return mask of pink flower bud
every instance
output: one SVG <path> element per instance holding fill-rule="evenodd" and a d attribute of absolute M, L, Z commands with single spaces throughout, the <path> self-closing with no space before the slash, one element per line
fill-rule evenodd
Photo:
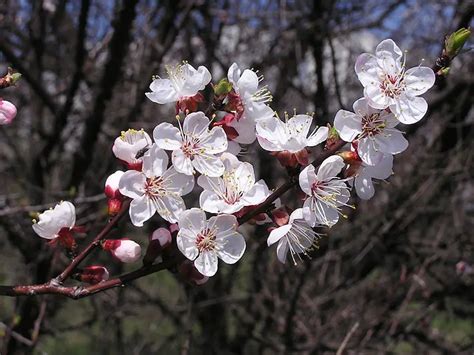
<path fill-rule="evenodd" d="M 289 213 L 285 206 L 283 206 L 273 211 L 272 212 L 273 221 L 279 226 L 281 226 L 285 225 L 289 223 Z"/>
<path fill-rule="evenodd" d="M 91 284 L 96 284 L 109 279 L 109 274 L 108 269 L 102 266 L 87 266 L 89 267 L 85 267 L 79 277 L 82 282 L 85 282 Z"/>
<path fill-rule="evenodd" d="M 147 248 L 143 262 L 146 265 L 152 264 L 157 257 L 161 254 L 162 250 L 169 246 L 172 242 L 172 238 L 171 234 L 169 230 L 165 228 L 157 228 L 151 235 L 149 239 L 149 244 Z"/>
<path fill-rule="evenodd" d="M 109 251 L 115 258 L 124 263 L 131 263 L 135 262 L 140 259 L 141 255 L 141 249 L 140 245 L 133 241 L 128 239 L 119 239 L 117 240 L 105 240 L 102 245 L 103 249 Z"/>
<path fill-rule="evenodd" d="M 119 199 L 123 198 L 119 190 L 119 184 L 120 180 L 124 173 L 123 171 L 118 170 L 112 174 L 108 177 L 105 183 L 105 188 L 104 192 L 107 197 L 111 199 Z"/>
<path fill-rule="evenodd" d="M 192 261 L 185 259 L 178 267 L 178 271 L 186 281 L 190 283 L 198 286 L 203 284 L 207 282 L 209 279 L 209 277 L 205 276 L 198 272 L 194 265 Z"/>
<path fill-rule="evenodd" d="M 15 117 L 17 113 L 17 110 L 15 106 L 11 102 L 0 99 L 0 125 L 5 125 L 10 124 Z"/>

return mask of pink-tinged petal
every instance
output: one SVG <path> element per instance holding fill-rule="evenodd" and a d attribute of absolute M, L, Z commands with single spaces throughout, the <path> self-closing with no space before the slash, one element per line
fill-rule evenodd
<path fill-rule="evenodd" d="M 277 257 L 280 262 L 284 264 L 286 263 L 286 260 L 287 254 L 289 250 L 289 246 L 287 241 L 286 238 L 283 238 L 279 243 L 277 247 Z"/>
<path fill-rule="evenodd" d="M 321 164 L 316 175 L 318 181 L 323 181 L 328 180 L 334 177 L 340 173 L 343 168 L 344 168 L 345 164 L 343 160 L 340 156 L 334 155 L 325 159 Z"/>
<path fill-rule="evenodd" d="M 390 154 L 385 154 L 379 164 L 375 166 L 368 166 L 364 167 L 363 172 L 366 175 L 378 179 L 382 179 L 380 180 L 386 179 L 392 175 L 393 171 L 392 172 L 393 164 L 393 156 Z"/>
<path fill-rule="evenodd" d="M 125 172 L 120 180 L 119 185 L 119 189 L 121 194 L 125 196 L 129 197 L 133 199 L 138 199 L 142 197 L 144 193 L 144 187 L 146 182 L 146 178 L 144 174 L 140 172 L 131 170 Z"/>
<path fill-rule="evenodd" d="M 196 235 L 190 235 L 186 230 L 180 230 L 177 235 L 176 240 L 177 246 L 181 253 L 187 258 L 191 260 L 195 260 L 199 253 L 198 249 L 196 245 Z"/>
<path fill-rule="evenodd" d="M 153 133 L 153 137 L 156 144 L 159 148 L 167 150 L 175 150 L 180 148 L 182 144 L 182 138 L 180 132 L 178 128 L 169 123 L 162 123 L 155 127 Z"/>
<path fill-rule="evenodd" d="M 181 196 L 185 195 L 189 193 L 193 190 L 194 186 L 194 176 L 182 174 L 177 172 L 173 166 L 163 174 L 163 178 L 165 182 L 166 190 L 179 194 Z"/>
<path fill-rule="evenodd" d="M 328 127 L 319 127 L 316 131 L 307 138 L 306 143 L 307 146 L 312 147 L 317 145 L 323 142 L 327 139 L 329 130 Z"/>
<path fill-rule="evenodd" d="M 237 83 L 237 85 L 239 89 L 239 93 L 242 95 L 246 93 L 252 94 L 256 92 L 258 87 L 259 80 L 257 74 L 253 71 L 249 69 L 245 69 Z"/>
<path fill-rule="evenodd" d="M 209 277 L 213 276 L 216 274 L 218 267 L 218 259 L 217 255 L 215 251 L 203 251 L 199 255 L 194 262 L 194 265 L 199 272 L 203 275 Z"/>
<path fill-rule="evenodd" d="M 313 184 L 317 179 L 314 166 L 313 165 L 309 165 L 304 169 L 303 169 L 299 175 L 299 184 L 303 192 L 304 192 L 308 195 L 312 195 L 312 186 Z"/>
<path fill-rule="evenodd" d="M 151 200 L 147 196 L 144 196 L 133 199 L 130 205 L 129 213 L 132 224 L 138 227 L 142 227 L 144 222 L 148 220 L 155 214 L 156 210 L 155 206 Z"/>
<path fill-rule="evenodd" d="M 228 146 L 228 142 L 227 137 L 224 130 L 220 127 L 214 127 L 205 138 L 202 139 L 200 143 L 200 147 L 203 147 L 206 151 L 206 153 L 212 154 L 216 154 L 221 153 L 226 151 Z"/>
<path fill-rule="evenodd" d="M 150 85 L 151 92 L 144 93 L 148 99 L 156 103 L 160 104 L 164 104 L 177 101 L 178 97 L 177 93 L 170 80 L 168 79 L 154 79 Z"/>
<path fill-rule="evenodd" d="M 390 106 L 391 111 L 394 113 L 396 118 L 401 122 L 405 124 L 413 124 L 417 122 L 423 118 L 427 111 L 428 107 L 426 100 L 420 97 L 416 97 L 402 96 L 395 104 Z"/>
<path fill-rule="evenodd" d="M 375 52 L 377 57 L 389 56 L 394 58 L 396 59 L 400 59 L 403 55 L 402 51 L 401 50 L 392 39 L 386 39 L 381 42 L 380 42 L 376 48 Z"/>
<path fill-rule="evenodd" d="M 287 234 L 291 228 L 291 224 L 286 224 L 271 231 L 269 236 L 267 240 L 267 245 L 270 246 L 277 242 Z"/>
<path fill-rule="evenodd" d="M 204 211 L 198 208 L 191 208 L 191 209 L 184 211 L 180 216 L 178 223 L 180 230 L 185 230 L 189 235 L 193 235 L 197 236 L 204 228 L 206 224 L 206 215 Z"/>
<path fill-rule="evenodd" d="M 172 153 L 172 161 L 173 165 L 177 172 L 182 173 L 186 175 L 192 175 L 194 174 L 194 170 L 192 162 L 192 160 L 183 153 L 181 149 L 177 149 L 179 150 L 174 150 Z"/>
<path fill-rule="evenodd" d="M 244 204 L 248 206 L 251 206 L 259 204 L 266 200 L 266 199 L 270 194 L 270 192 L 266 184 L 263 180 L 261 180 L 256 183 L 253 186 L 247 193 L 245 193 L 241 199 Z"/>
<path fill-rule="evenodd" d="M 0 125 L 6 125 L 11 123 L 16 116 L 17 114 L 17 109 L 14 104 L 8 101 L 0 99 Z"/>
<path fill-rule="evenodd" d="M 227 264 L 235 264 L 243 255 L 246 249 L 246 245 L 244 237 L 240 233 L 234 232 L 232 234 L 228 234 L 222 237 L 217 236 L 216 242 L 218 243 L 219 247 L 217 250 L 217 254 L 219 258 Z"/>
<path fill-rule="evenodd" d="M 336 115 L 334 121 L 334 128 L 338 131 L 339 135 L 344 141 L 348 142 L 352 142 L 362 131 L 362 124 L 361 126 L 362 117 L 352 112 L 343 110 L 339 110 Z"/>
<path fill-rule="evenodd" d="M 355 71 L 360 81 L 364 87 L 370 85 L 376 85 L 379 80 L 379 71 L 380 69 L 378 65 L 376 57 L 374 55 L 367 53 L 362 53 L 357 59 L 355 65 Z"/>
<path fill-rule="evenodd" d="M 373 197 L 373 196 L 375 192 L 373 184 L 371 178 L 365 174 L 360 174 L 355 177 L 355 187 L 357 195 L 362 199 L 367 200 Z"/>
<path fill-rule="evenodd" d="M 164 219 L 171 223 L 177 223 L 182 213 L 185 211 L 186 207 L 182 198 L 178 196 L 168 194 L 160 198 L 154 200 L 158 214 Z"/>
<path fill-rule="evenodd" d="M 218 157 L 210 155 L 203 156 L 201 155 L 197 155 L 192 162 L 195 169 L 202 174 L 206 176 L 213 177 L 218 177 L 223 175 L 225 168 L 223 163 Z"/>
<path fill-rule="evenodd" d="M 169 159 L 165 151 L 161 149 L 155 144 L 146 152 L 143 158 L 143 165 L 142 170 L 144 174 L 148 177 L 159 177 L 163 175 L 167 168 Z"/>
<path fill-rule="evenodd" d="M 385 132 L 376 136 L 375 140 L 379 150 L 384 153 L 394 154 L 398 154 L 402 152 L 407 149 L 409 143 L 408 142 L 400 131 L 396 130 L 390 130 L 389 132 L 385 131 Z M 373 163 L 369 165 L 374 165 Z"/>
<path fill-rule="evenodd" d="M 183 125 L 183 132 L 187 135 L 195 137 L 199 137 L 208 132 L 209 124 L 209 120 L 203 112 L 195 112 L 191 113 L 185 117 Z"/>
<path fill-rule="evenodd" d="M 406 71 L 405 76 L 404 83 L 407 85 L 405 90 L 408 96 L 417 96 L 423 94 L 433 86 L 435 82 L 435 75 L 432 69 L 428 67 L 423 67 L 419 66 L 410 69 Z"/>
<path fill-rule="evenodd" d="M 371 138 L 364 138 L 359 140 L 357 150 L 358 154 L 363 162 L 369 165 L 375 165 L 379 163 L 383 155 L 382 151 L 377 150 L 375 146 L 375 141 Z"/>
<path fill-rule="evenodd" d="M 370 85 L 364 88 L 364 95 L 367 99 L 369 106 L 370 106 L 376 109 L 385 109 L 394 101 L 381 90 L 380 86 L 376 85 Z"/>

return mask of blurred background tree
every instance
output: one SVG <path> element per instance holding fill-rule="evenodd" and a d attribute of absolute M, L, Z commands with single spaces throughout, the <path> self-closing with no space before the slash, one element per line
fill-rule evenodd
<path fill-rule="evenodd" d="M 189 287 L 170 271 L 152 275 L 129 286 L 77 301 L 50 296 L 14 299 L 0 298 L 0 354 L 79 354 L 247 354 L 394 353 L 471 353 L 474 349 L 474 289 L 472 276 L 455 272 L 458 261 L 474 264 L 473 94 L 473 56 L 461 55 L 454 63 L 449 76 L 428 94 L 430 111 L 420 123 L 406 128 L 411 147 L 396 160 L 390 184 L 381 184 L 371 202 L 355 201 L 358 208 L 322 238 L 320 249 L 297 266 L 278 264 L 273 248 L 267 248 L 264 228 L 244 227 L 249 249 L 238 265 L 220 268 L 220 272 L 202 287 Z M 24 75 L 18 87 L 2 91 L 20 109 L 13 125 L 0 128 L 0 258 L 0 284 L 44 282 L 63 268 L 68 258 L 52 251 L 31 229 L 31 215 L 63 199 L 76 203 L 80 225 L 87 225 L 93 234 L 108 218 L 102 188 L 107 175 L 120 168 L 110 151 L 113 141 L 125 128 L 143 128 L 149 132 L 160 122 L 173 120 L 175 107 L 155 105 L 144 97 L 153 74 L 163 74 L 165 65 L 187 60 L 195 66 L 204 65 L 211 69 L 215 83 L 233 62 L 259 70 L 273 94 L 272 106 L 281 116 L 284 109 L 315 113 L 319 126 L 331 122 L 337 109 L 348 108 L 363 94 L 352 67 L 358 54 L 372 50 L 381 39 L 391 37 L 408 52 L 409 67 L 418 64 L 415 58 L 425 58 L 425 65 L 433 65 L 441 50 L 444 36 L 457 28 L 470 26 L 474 5 L 466 0 L 309 1 L 305 0 L 212 1 L 92 0 L 2 0 L 0 10 L 0 70 L 12 66 Z M 253 162 L 259 175 L 273 188 L 282 181 L 272 157 L 249 147 L 241 159 Z M 147 234 L 159 225 L 156 218 L 140 231 L 124 221 L 114 233 L 116 237 L 130 236 L 146 245 Z M 104 255 L 94 254 L 116 274 L 125 268 Z"/>

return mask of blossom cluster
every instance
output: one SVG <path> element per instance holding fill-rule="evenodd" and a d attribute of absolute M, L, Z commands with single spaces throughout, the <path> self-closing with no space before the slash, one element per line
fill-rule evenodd
<path fill-rule="evenodd" d="M 253 221 L 268 226 L 268 245 L 278 244 L 276 250 L 278 260 L 285 264 L 289 254 L 293 262 L 316 246 L 320 235 L 317 231 L 321 228 L 334 226 L 351 204 L 351 188 L 361 199 L 370 199 L 374 194 L 373 179 L 384 180 L 392 174 L 393 156 L 407 149 L 408 143 L 398 125 L 417 123 L 427 113 L 427 102 L 420 96 L 434 84 L 435 74 L 429 67 L 420 66 L 406 70 L 404 54 L 392 40 L 386 39 L 378 45 L 374 54 L 364 53 L 356 60 L 355 71 L 363 87 L 363 97 L 355 101 L 352 111 L 341 110 L 336 113 L 333 127 L 318 127 L 314 125 L 314 116 L 307 114 L 285 115 L 283 121 L 270 106 L 271 94 L 256 71 L 249 69 L 241 70 L 235 62 L 228 70 L 227 77 L 213 84 L 211 73 L 203 65 L 196 69 L 187 62 L 167 69 L 167 78 L 154 77 L 146 97 L 156 104 L 175 104 L 176 119 L 175 123 L 161 122 L 155 127 L 151 136 L 143 130 L 128 129 L 115 140 L 112 150 L 117 159 L 124 164 L 126 171 L 117 171 L 107 179 L 105 191 L 110 215 L 118 214 L 125 200 L 130 199 L 129 216 L 133 226 L 141 227 L 155 215 L 160 216 L 164 226 L 153 233 L 144 260 L 145 264 L 153 262 L 157 253 L 151 246 L 156 244 L 159 250 L 174 245 L 194 266 L 198 277 L 187 261 L 179 268 L 199 285 L 218 272 L 218 259 L 232 265 L 242 257 L 246 249 L 245 237 L 239 232 L 239 218 L 261 206 L 273 193 L 264 181 L 257 179 L 253 165 L 241 160 L 239 153 L 243 147 L 257 141 L 260 147 L 274 156 L 287 168 L 291 179 L 297 179 L 302 198 L 297 209 L 292 210 L 278 199 L 262 212 L 252 215 Z M 42 213 L 33 228 L 40 237 L 58 241 L 69 247 L 73 232 L 77 232 L 74 205 L 63 201 L 53 209 Z M 142 255 L 140 245 L 127 238 L 102 241 L 102 247 L 122 262 L 136 262 Z M 311 149 L 329 142 L 329 138 L 347 142 L 348 149 L 330 156 L 318 166 L 311 164 L 314 159 Z M 197 186 L 200 191 L 198 207 L 186 206 L 183 196 L 190 194 Z"/>

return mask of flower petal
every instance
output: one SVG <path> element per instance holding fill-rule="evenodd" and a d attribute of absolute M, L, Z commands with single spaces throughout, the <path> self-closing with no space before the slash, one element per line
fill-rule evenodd
<path fill-rule="evenodd" d="M 178 128 L 169 123 L 162 123 L 155 127 L 153 133 L 153 137 L 156 144 L 159 148 L 167 150 L 175 150 L 180 148 L 182 144 L 182 140 L 180 132 Z"/>
<path fill-rule="evenodd" d="M 401 122 L 405 124 L 412 124 L 417 122 L 423 118 L 427 111 L 428 107 L 426 100 L 423 98 L 419 97 L 401 96 L 399 100 L 395 104 L 390 106 L 391 111 L 395 114 L 396 118 Z"/>
<path fill-rule="evenodd" d="M 167 190 L 178 194 L 182 196 L 188 194 L 193 190 L 194 186 L 194 175 L 189 175 L 178 173 L 174 167 L 170 167 L 163 175 L 163 178 L 166 183 L 166 188 Z"/>
<path fill-rule="evenodd" d="M 255 183 L 251 189 L 246 193 L 243 195 L 241 199 L 244 204 L 248 206 L 251 206 L 259 204 L 266 200 L 266 199 L 270 194 L 270 192 L 264 180 L 259 180 L 259 181 Z"/>
<path fill-rule="evenodd" d="M 204 134 L 208 132 L 209 124 L 210 122 L 203 112 L 195 112 L 187 115 L 184 120 L 183 126 L 183 130 L 184 134 L 189 136 L 196 137 L 200 137 Z"/>
<path fill-rule="evenodd" d="M 276 228 L 271 231 L 269 236 L 267 240 L 267 245 L 270 246 L 277 242 L 286 235 L 291 228 L 291 224 L 287 224 L 280 227 Z"/>
<path fill-rule="evenodd" d="M 397 130 L 390 130 L 389 133 L 380 134 L 375 137 L 376 142 L 380 151 L 384 153 L 394 154 L 398 154 L 406 150 L 409 144 L 401 132 Z M 373 163 L 369 165 L 374 165 Z"/>
<path fill-rule="evenodd" d="M 179 150 L 174 150 L 172 153 L 172 161 L 173 165 L 177 172 L 182 173 L 186 175 L 192 175 L 194 174 L 194 170 L 192 162 L 192 160 L 185 155 L 180 148 Z"/>
<path fill-rule="evenodd" d="M 218 259 L 217 255 L 215 251 L 202 251 L 199 255 L 194 261 L 194 265 L 199 272 L 203 275 L 209 277 L 214 276 L 218 269 Z"/>
<path fill-rule="evenodd" d="M 355 71 L 360 81 L 365 88 L 368 85 L 374 85 L 378 82 L 379 78 L 378 77 L 378 73 L 380 69 L 378 65 L 376 57 L 374 55 L 367 53 L 362 53 L 357 59 L 355 65 Z"/>
<path fill-rule="evenodd" d="M 308 195 L 312 195 L 312 186 L 315 181 L 317 181 L 316 173 L 315 172 L 315 168 L 313 165 L 309 165 L 299 173 L 299 184 L 303 192 L 304 192 Z"/>
<path fill-rule="evenodd" d="M 406 70 L 404 82 L 406 85 L 406 91 L 407 95 L 412 96 L 416 96 L 420 95 L 424 93 L 428 90 L 434 85 L 436 76 L 431 68 L 419 66 Z"/>
<path fill-rule="evenodd" d="M 316 176 L 318 181 L 324 181 L 332 178 L 339 174 L 342 169 L 344 168 L 345 164 L 343 160 L 340 156 L 334 155 L 325 159 L 321 164 L 319 168 Z"/>
<path fill-rule="evenodd" d="M 319 127 L 316 131 L 309 136 L 306 141 L 306 146 L 312 147 L 317 145 L 323 142 L 327 139 L 329 131 L 328 127 L 322 126 L 324 127 Z"/>
<path fill-rule="evenodd" d="M 231 234 L 226 235 L 223 237 L 217 237 L 216 241 L 220 246 L 217 252 L 218 257 L 222 260 L 227 264 L 233 264 L 237 262 L 243 255 L 246 249 L 246 245 L 244 237 L 240 233 L 234 232 Z"/>
<path fill-rule="evenodd" d="M 215 156 L 209 155 L 197 155 L 192 162 L 195 169 L 202 174 L 208 176 L 213 177 L 217 177 L 221 176 L 224 172 L 225 168 L 223 163 L 220 158 Z"/>
<path fill-rule="evenodd" d="M 375 140 L 369 137 L 360 139 L 358 145 L 357 150 L 358 154 L 364 163 L 371 165 L 375 165 L 379 163 L 382 157 L 383 153 L 377 150 L 375 146 Z"/>
<path fill-rule="evenodd" d="M 361 124 L 362 118 L 360 115 L 344 110 L 339 110 L 336 115 L 334 119 L 334 126 L 337 131 L 342 139 L 347 142 L 352 142 L 362 131 L 362 126 Z"/>
<path fill-rule="evenodd" d="M 121 194 L 125 196 L 129 197 L 133 199 L 138 199 L 142 197 L 144 193 L 144 187 L 146 182 L 146 178 L 144 174 L 140 172 L 132 170 L 127 170 L 123 175 L 119 183 L 119 189 Z"/>
<path fill-rule="evenodd" d="M 177 93 L 170 80 L 168 79 L 154 79 L 150 85 L 151 92 L 144 93 L 148 99 L 154 102 L 159 104 L 163 104 L 177 101 L 178 97 Z"/>
<path fill-rule="evenodd" d="M 169 159 L 165 151 L 161 149 L 154 143 L 152 146 L 143 157 L 143 165 L 142 170 L 144 174 L 148 177 L 159 177 L 163 175 L 167 168 Z"/>
<path fill-rule="evenodd" d="M 189 232 L 188 234 L 197 236 L 204 228 L 206 224 L 206 216 L 204 211 L 198 208 L 191 208 L 191 209 L 184 211 L 181 215 L 178 222 L 179 228 L 185 230 Z"/>
<path fill-rule="evenodd" d="M 206 153 L 212 154 L 216 154 L 221 153 L 227 150 L 228 144 L 227 137 L 223 128 L 219 127 L 214 127 L 206 136 L 206 137 L 201 140 L 200 145 L 202 147 L 206 150 Z"/>
<path fill-rule="evenodd" d="M 280 262 L 284 264 L 286 263 L 286 259 L 289 248 L 288 242 L 287 242 L 286 238 L 280 241 L 277 247 L 277 257 Z"/>
<path fill-rule="evenodd" d="M 193 260 L 197 257 L 199 253 L 198 249 L 196 245 L 196 238 L 194 235 L 190 235 L 186 230 L 182 230 L 180 229 L 177 235 L 176 239 L 177 247 L 186 258 Z"/>
<path fill-rule="evenodd" d="M 144 196 L 133 199 L 130 205 L 129 213 L 132 224 L 138 227 L 142 227 L 144 222 L 148 220 L 155 214 L 156 210 L 154 203 L 146 196 Z"/>
<path fill-rule="evenodd" d="M 367 200 L 373 197 L 373 196 L 375 192 L 371 177 L 366 175 L 367 174 L 360 174 L 355 177 L 355 187 L 357 195 L 362 199 Z"/>

